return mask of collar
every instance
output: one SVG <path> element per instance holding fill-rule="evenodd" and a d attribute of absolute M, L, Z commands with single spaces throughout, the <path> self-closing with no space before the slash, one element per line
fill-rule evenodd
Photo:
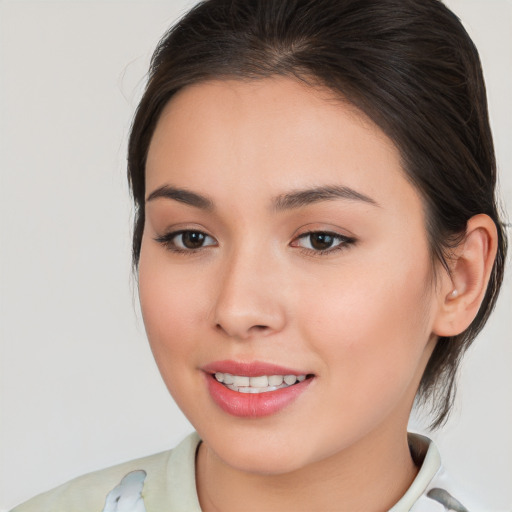
<path fill-rule="evenodd" d="M 200 442 L 198 434 L 194 432 L 190 435 L 172 451 L 168 466 L 169 498 L 169 510 L 186 510 L 190 512 L 201 512 L 196 489 L 195 468 L 195 455 Z M 427 490 L 432 480 L 441 467 L 441 461 L 438 449 L 430 439 L 422 435 L 409 433 L 408 440 L 412 457 L 416 465 L 420 466 L 420 470 L 411 485 L 401 499 L 388 512 L 408 512 L 418 500 Z"/>
<path fill-rule="evenodd" d="M 408 512 L 422 495 L 424 494 L 432 480 L 441 467 L 441 460 L 439 452 L 435 444 L 428 438 L 422 435 L 409 433 L 408 440 L 412 458 L 417 466 L 420 466 L 420 470 L 411 485 L 403 496 L 388 512 Z"/>

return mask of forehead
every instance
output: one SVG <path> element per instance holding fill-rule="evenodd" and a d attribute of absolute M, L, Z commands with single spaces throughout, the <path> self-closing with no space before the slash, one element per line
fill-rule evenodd
<path fill-rule="evenodd" d="M 147 160 L 146 175 L 148 192 L 165 184 L 188 187 L 222 199 L 229 192 L 278 195 L 285 189 L 328 185 L 333 184 L 351 187 L 379 202 L 390 194 L 397 198 L 411 196 L 417 202 L 417 195 L 404 176 L 399 152 L 393 143 L 372 121 L 350 104 L 326 89 L 314 88 L 295 80 L 281 77 L 249 81 L 230 80 L 206 82 L 183 89 L 170 101 L 163 111 L 152 138 Z"/>

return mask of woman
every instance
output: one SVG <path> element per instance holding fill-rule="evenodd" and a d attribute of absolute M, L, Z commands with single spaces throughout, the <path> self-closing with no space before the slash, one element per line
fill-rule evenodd
<path fill-rule="evenodd" d="M 495 302 L 502 279 L 506 242 L 494 199 L 495 165 L 483 82 L 476 50 L 455 16 L 437 1 L 410 0 L 257 2 L 210 0 L 193 9 L 161 42 L 153 58 L 150 79 L 133 124 L 129 150 L 129 175 L 136 206 L 133 252 L 138 273 L 141 304 L 148 337 L 164 382 L 198 432 L 172 451 L 84 477 L 28 504 L 18 510 L 166 510 L 432 510 L 434 506 L 466 511 L 468 504 L 442 471 L 436 447 L 426 439 L 407 435 L 407 423 L 414 399 L 433 404 L 433 426 L 440 426 L 450 412 L 457 363 L 485 322 Z"/>

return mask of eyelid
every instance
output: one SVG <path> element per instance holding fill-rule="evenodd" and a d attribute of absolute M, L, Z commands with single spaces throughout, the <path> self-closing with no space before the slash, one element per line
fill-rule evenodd
<path fill-rule="evenodd" d="M 154 240 L 168 250 L 175 253 L 186 254 L 193 254 L 211 247 L 217 246 L 218 243 L 214 237 L 202 229 L 192 228 L 183 228 L 179 229 L 171 229 L 167 231 L 162 235 L 154 236 Z M 186 248 L 176 245 L 175 238 L 185 233 L 199 233 L 214 241 L 216 243 L 211 243 L 195 248 Z"/>
<path fill-rule="evenodd" d="M 289 246 L 298 248 L 306 254 L 316 256 L 322 256 L 329 255 L 338 251 L 347 249 L 357 241 L 355 237 L 342 234 L 338 232 L 327 229 L 311 229 L 295 236 Z M 332 247 L 325 249 L 317 249 L 302 247 L 299 245 L 294 245 L 299 240 L 304 239 L 315 234 L 320 234 L 327 235 L 339 240 L 339 243 Z"/>
<path fill-rule="evenodd" d="M 315 229 L 309 229 L 295 235 L 289 245 L 300 250 L 305 253 L 314 256 L 327 255 L 343 249 L 348 249 L 348 247 L 356 243 L 356 238 L 350 235 L 343 234 L 335 230 L 329 228 L 325 229 L 319 227 Z M 211 247 L 215 247 L 219 245 L 216 239 L 205 230 L 200 228 L 190 227 L 179 227 L 175 226 L 162 234 L 154 237 L 155 241 L 163 246 L 167 250 L 171 252 L 185 254 L 192 254 L 202 252 Z M 302 247 L 299 243 L 299 241 L 315 234 L 320 234 L 329 236 L 337 241 L 336 245 L 323 249 L 319 249 L 311 247 Z M 189 248 L 180 246 L 176 242 L 176 238 L 185 233 L 196 233 L 204 235 L 206 241 L 202 246 Z"/>

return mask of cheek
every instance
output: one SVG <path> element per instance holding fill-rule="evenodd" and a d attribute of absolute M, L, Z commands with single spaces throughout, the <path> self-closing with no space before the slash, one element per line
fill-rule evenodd
<path fill-rule="evenodd" d="M 374 393 L 381 396 L 402 391 L 410 384 L 421 364 L 422 355 L 430 335 L 429 262 L 411 259 L 407 265 L 395 259 L 384 260 L 394 263 L 374 265 L 357 262 L 358 269 L 347 266 L 329 280 L 322 279 L 323 286 L 302 301 L 300 307 L 304 321 L 301 326 L 307 340 L 328 364 L 326 370 L 329 378 L 336 382 L 334 389 L 351 389 L 348 399 L 356 403 L 364 402 Z"/>
<path fill-rule="evenodd" d="M 195 345 L 192 341 L 199 339 L 200 335 L 198 331 L 199 319 L 203 319 L 207 313 L 204 282 L 197 274 L 190 276 L 184 270 L 182 266 L 169 264 L 165 257 L 150 248 L 146 249 L 143 244 L 139 266 L 139 295 L 142 313 L 149 342 L 158 366 L 166 383 L 170 387 L 171 379 L 167 378 L 173 374 L 173 369 L 179 367 L 185 361 L 194 363 L 194 351 Z"/>

